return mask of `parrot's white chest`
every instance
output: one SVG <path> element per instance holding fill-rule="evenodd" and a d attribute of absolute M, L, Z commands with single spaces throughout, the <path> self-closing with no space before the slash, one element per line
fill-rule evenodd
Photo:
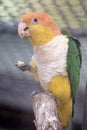
<path fill-rule="evenodd" d="M 41 46 L 34 46 L 34 54 L 32 58 L 35 62 L 38 70 L 37 71 L 39 79 L 40 82 L 42 87 L 46 90 L 48 90 L 48 86 L 49 82 L 53 79 L 52 78 L 60 74 L 65 75 L 67 75 L 66 68 L 66 61 L 68 50 L 68 38 L 65 37 L 67 36 L 59 35 L 61 36 L 57 36 L 53 38 L 53 40 Z"/>

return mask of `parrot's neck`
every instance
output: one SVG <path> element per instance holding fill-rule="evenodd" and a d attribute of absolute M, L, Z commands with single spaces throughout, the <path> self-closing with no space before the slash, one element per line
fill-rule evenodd
<path fill-rule="evenodd" d="M 42 85 L 43 86 L 47 86 L 47 85 L 51 80 L 54 76 L 56 76 L 60 74 L 67 75 L 66 68 L 66 61 L 68 50 L 68 38 L 66 38 L 66 36 L 61 35 L 59 36 L 54 37 L 51 41 L 41 46 L 34 46 L 34 55 L 33 59 L 35 62 L 38 69 L 38 73 L 39 79 Z"/>
<path fill-rule="evenodd" d="M 45 27 L 39 24 L 38 26 L 38 30 L 35 31 L 35 28 L 31 30 L 30 30 L 31 37 L 29 37 L 29 39 L 31 43 L 33 46 L 41 46 L 41 45 L 44 45 L 46 43 L 50 42 L 55 36 L 60 35 L 60 32 L 57 31 L 57 33 L 55 33 L 49 27 Z M 35 27 L 36 27 L 36 26 Z M 33 30 L 34 30 L 34 31 Z"/>

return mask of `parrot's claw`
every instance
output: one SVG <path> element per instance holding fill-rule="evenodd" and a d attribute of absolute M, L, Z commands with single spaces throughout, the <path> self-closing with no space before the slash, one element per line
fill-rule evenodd
<path fill-rule="evenodd" d="M 17 63 L 16 66 L 17 67 L 21 70 L 24 71 L 31 71 L 32 70 L 32 66 L 30 65 L 28 65 L 23 62 L 22 64 Z"/>

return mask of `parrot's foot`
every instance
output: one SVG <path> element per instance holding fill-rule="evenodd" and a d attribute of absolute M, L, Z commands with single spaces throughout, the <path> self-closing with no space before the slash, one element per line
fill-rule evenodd
<path fill-rule="evenodd" d="M 21 70 L 24 71 L 31 71 L 32 70 L 32 66 L 24 63 L 24 62 L 17 61 L 19 62 L 15 65 Z"/>

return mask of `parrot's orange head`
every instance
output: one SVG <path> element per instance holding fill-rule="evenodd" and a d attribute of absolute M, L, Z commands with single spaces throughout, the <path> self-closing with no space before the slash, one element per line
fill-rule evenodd
<path fill-rule="evenodd" d="M 31 42 L 33 46 L 34 45 L 41 45 L 45 44 L 53 39 L 56 35 L 60 35 L 61 33 L 61 32 L 58 26 L 54 21 L 52 18 L 52 17 L 45 13 L 41 13 L 34 12 L 30 13 L 29 13 L 22 16 L 18 27 L 18 32 L 20 37 L 22 37 L 27 36 Z"/>

